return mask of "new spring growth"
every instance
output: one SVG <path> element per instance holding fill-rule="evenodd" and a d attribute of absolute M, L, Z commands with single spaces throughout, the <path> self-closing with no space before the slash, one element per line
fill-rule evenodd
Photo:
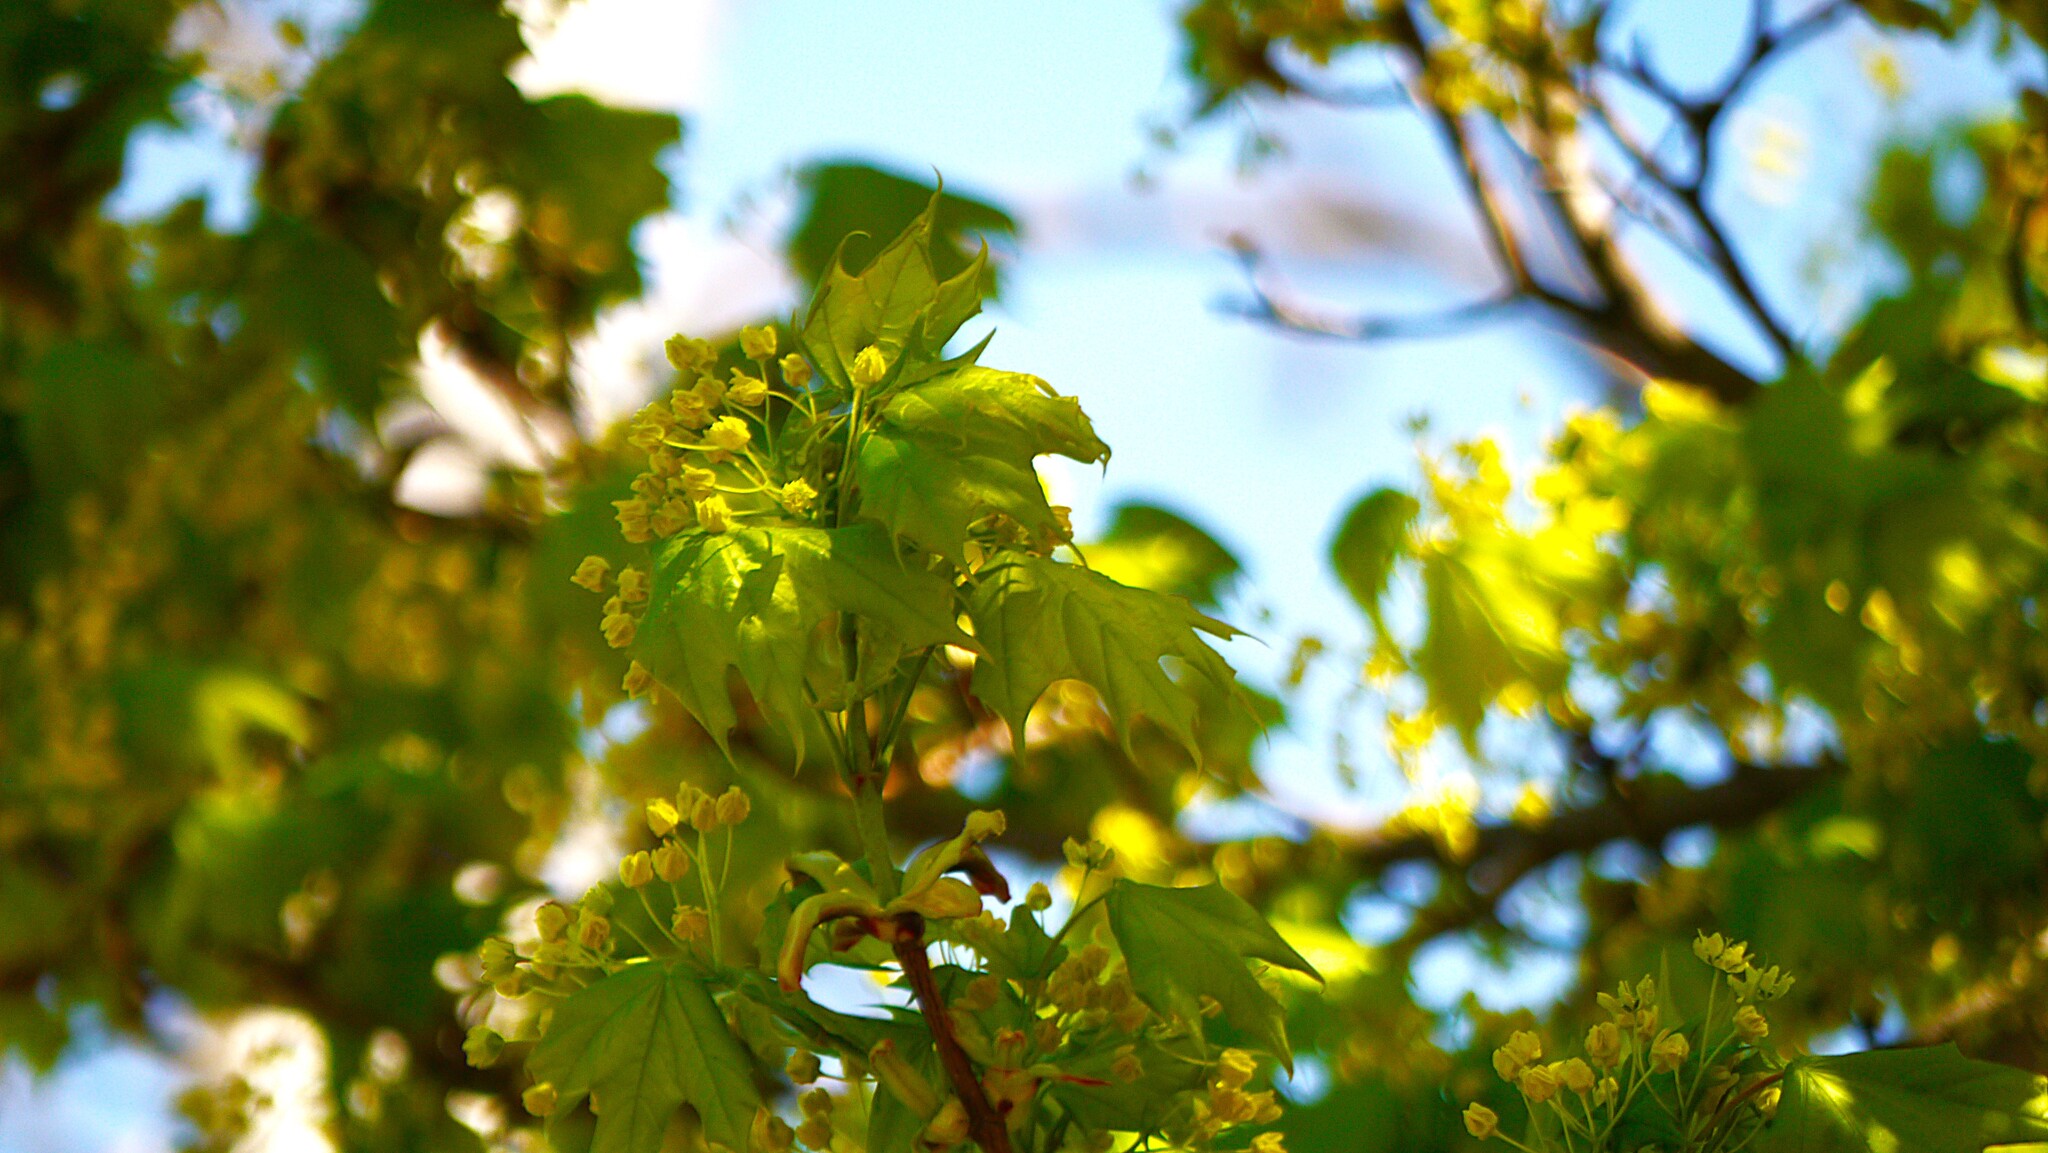
<path fill-rule="evenodd" d="M 1598 1023 L 1588 1031 L 1585 1042 L 1585 1048 L 1588 1058 L 1603 1069 L 1612 1067 L 1619 1062 L 1622 1052 L 1622 1039 L 1619 1027 L 1612 1021 Z"/>
<path fill-rule="evenodd" d="M 654 798 L 645 804 L 645 817 L 650 830 L 656 837 L 666 837 L 676 829 L 683 819 L 675 803 L 665 798 Z"/>
<path fill-rule="evenodd" d="M 784 356 L 779 362 L 785 380 L 791 388 L 802 389 L 808 384 L 812 376 L 810 365 L 798 354 L 792 353 Z"/>
<path fill-rule="evenodd" d="M 705 440 L 720 450 L 728 452 L 739 452 L 744 450 L 752 441 L 752 432 L 738 417 L 724 416 L 715 420 L 705 434 Z"/>
<path fill-rule="evenodd" d="M 644 695 L 652 688 L 654 683 L 652 675 L 648 669 L 636 660 L 629 663 L 629 667 L 621 683 L 621 687 L 628 697 L 636 699 Z"/>
<path fill-rule="evenodd" d="M 1498 1132 L 1499 1117 L 1494 1111 L 1482 1104 L 1475 1102 L 1467 1106 L 1463 1116 L 1464 1124 L 1469 1134 L 1478 1140 L 1487 1140 Z"/>
<path fill-rule="evenodd" d="M 849 372 L 855 386 L 866 387 L 878 382 L 887 374 L 888 364 L 886 357 L 878 347 L 870 345 L 860 351 L 856 356 Z"/>
<path fill-rule="evenodd" d="M 1514 1082 L 1524 1070 L 1540 1058 L 1542 1054 L 1541 1042 L 1535 1033 L 1525 1031 L 1517 1031 L 1511 1035 L 1507 1043 L 1494 1051 L 1492 1064 L 1503 1081 Z"/>
<path fill-rule="evenodd" d="M 584 558 L 571 578 L 573 583 L 593 593 L 599 593 L 603 591 L 609 578 L 611 567 L 607 560 L 599 556 L 591 555 Z"/>
<path fill-rule="evenodd" d="M 479 1025 L 470 1029 L 463 1044 L 463 1050 L 468 1063 L 475 1068 L 483 1069 L 493 1067 L 505 1047 L 505 1038 L 487 1026 Z"/>
<path fill-rule="evenodd" d="M 774 357 L 778 346 L 778 338 L 776 330 L 770 326 L 750 326 L 741 328 L 740 343 L 743 354 L 750 359 L 764 362 Z"/>
<path fill-rule="evenodd" d="M 734 403 L 747 408 L 759 407 L 767 398 L 769 390 L 766 380 L 743 373 L 735 368 L 732 375 L 732 381 L 728 391 L 728 399 Z"/>
<path fill-rule="evenodd" d="M 814 1083 L 821 1074 L 821 1062 L 817 1054 L 807 1049 L 795 1049 L 791 1054 L 785 1066 L 785 1072 L 793 1083 L 799 1085 L 809 1085 Z"/>
<path fill-rule="evenodd" d="M 553 1084 L 542 1082 L 529 1087 L 522 1093 L 522 1103 L 529 1113 L 537 1117 L 546 1117 L 554 1111 L 557 1103 L 557 1094 Z"/>
<path fill-rule="evenodd" d="M 656 876 L 650 853 L 644 851 L 636 851 L 623 858 L 619 865 L 619 874 L 621 882 L 629 888 L 638 889 L 653 882 Z"/>
<path fill-rule="evenodd" d="M 679 881 L 688 874 L 691 866 L 691 859 L 687 850 L 677 843 L 670 841 L 662 844 L 652 853 L 652 861 L 656 875 L 665 882 L 673 883 Z"/>
<path fill-rule="evenodd" d="M 1658 1072 L 1674 1072 L 1682 1066 L 1690 1055 L 1690 1043 L 1683 1034 L 1666 1032 L 1653 1043 L 1650 1055 L 1653 1069 Z"/>
<path fill-rule="evenodd" d="M 1752 1044 L 1767 1037 L 1769 1032 L 1769 1022 L 1761 1012 L 1752 1005 L 1742 1005 L 1733 1016 L 1733 1026 L 1738 1036 L 1744 1041 Z"/>

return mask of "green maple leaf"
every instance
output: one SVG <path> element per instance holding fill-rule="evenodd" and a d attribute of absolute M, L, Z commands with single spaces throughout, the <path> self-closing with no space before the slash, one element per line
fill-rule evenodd
<path fill-rule="evenodd" d="M 1978 1153 L 1990 1146 L 2048 1141 L 2048 1079 L 2015 1068 L 1967 1059 L 1952 1044 L 1918 1049 L 1873 1051 L 1832 1057 L 1801 1057 L 1787 1067 L 1776 1117 L 1757 1139 L 1759 1153 Z"/>
<path fill-rule="evenodd" d="M 971 365 L 899 390 L 889 398 L 874 429 L 861 444 L 858 469 L 862 514 L 878 519 L 893 532 L 962 565 L 969 526 L 987 514 L 1004 513 L 1035 533 L 1058 530 L 1032 461 L 1036 456 L 1057 453 L 1088 464 L 1107 460 L 1109 452 L 1075 399 L 1057 394 L 1040 378 Z"/>
<path fill-rule="evenodd" d="M 1320 975 L 1249 904 L 1217 883 L 1183 889 L 1154 886 L 1118 879 L 1105 899 L 1108 919 L 1139 997 L 1158 1012 L 1199 1020 L 1199 998 L 1206 995 L 1221 1005 L 1223 1018 L 1292 1068 L 1282 1007 L 1248 970 L 1246 960 L 1263 960 L 1320 980 Z"/>
<path fill-rule="evenodd" d="M 940 281 L 934 270 L 931 251 L 939 199 L 936 194 L 923 212 L 857 276 L 845 271 L 843 241 L 798 327 L 798 339 L 824 376 L 842 389 L 851 390 L 850 366 L 857 353 L 871 345 L 881 348 L 892 365 L 906 352 L 930 360 L 965 322 L 980 310 L 987 258 L 986 245 L 966 268 L 951 278 Z"/>
<path fill-rule="evenodd" d="M 674 539 L 656 560 L 650 601 L 633 648 L 634 656 L 671 690 L 721 745 L 737 720 L 728 688 L 728 670 L 736 668 L 764 714 L 795 742 L 801 758 L 807 727 L 815 722 L 810 700 L 839 690 L 838 643 L 825 624 L 843 612 L 860 616 L 868 671 L 882 675 L 903 647 L 946 643 L 974 646 L 956 625 L 951 582 L 898 551 L 886 532 L 871 524 L 843 528 L 757 527 L 716 534 L 689 532 Z"/>
<path fill-rule="evenodd" d="M 1347 513 L 1330 548 L 1330 562 L 1354 601 L 1366 612 L 1383 636 L 1386 630 L 1380 603 L 1403 551 L 1405 537 L 1420 511 L 1420 504 L 1413 496 L 1393 488 L 1379 488 L 1362 497 Z"/>
<path fill-rule="evenodd" d="M 761 1102 L 753 1083 L 749 1061 L 700 977 L 684 964 L 645 963 L 628 967 L 570 996 L 555 1009 L 548 1029 L 526 1061 L 535 1079 L 553 1084 L 558 1096 L 555 1117 L 565 1117 L 577 1101 L 590 1096 L 596 1118 L 591 1153 L 651 1153 L 661 1147 L 664 1133 L 679 1106 L 688 1102 L 699 1114 L 707 1139 L 735 1150 L 746 1149 L 750 1125 Z"/>
<path fill-rule="evenodd" d="M 1048 686 L 1058 679 L 1076 679 L 1092 685 L 1100 694 L 1127 752 L 1134 720 L 1144 715 L 1173 735 L 1198 761 L 1201 754 L 1193 735 L 1198 708 L 1195 696 L 1166 672 L 1161 658 L 1174 657 L 1186 668 L 1183 675 L 1204 677 L 1226 690 L 1236 685 L 1231 667 L 1197 635 L 1199 631 L 1227 639 L 1238 631 L 1193 609 L 1184 599 L 1125 586 L 1084 568 L 1022 553 L 1002 553 L 983 570 L 968 609 L 985 656 L 975 668 L 973 692 L 1007 721 L 1020 748 L 1029 711 Z"/>

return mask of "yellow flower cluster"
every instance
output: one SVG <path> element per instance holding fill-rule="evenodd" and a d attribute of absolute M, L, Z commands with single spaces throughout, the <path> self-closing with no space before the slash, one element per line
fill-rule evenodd
<path fill-rule="evenodd" d="M 1515 1031 L 1491 1056 L 1498 1077 L 1515 1087 L 1530 1110 L 1536 1149 L 1551 1149 L 1540 1120 L 1551 1116 L 1566 1129 L 1591 1137 L 1596 1148 L 1653 1076 L 1677 1075 L 1680 1107 L 1690 1109 L 1702 1085 L 1733 1085 L 1738 1078 L 1734 1071 L 1745 1050 L 1769 1036 L 1770 1023 L 1750 999 L 1780 995 L 1792 981 L 1776 969 L 1758 970 L 1746 943 L 1728 941 L 1720 935 L 1701 933 L 1693 948 L 1698 959 L 1725 974 L 1739 994 L 1738 1006 L 1727 1018 L 1728 1032 L 1717 1039 L 1716 1017 L 1711 1000 L 1699 1032 L 1703 1049 L 1693 1075 L 1681 1073 L 1695 1057 L 1691 1036 L 1662 1024 L 1656 983 L 1648 977 L 1595 997 L 1608 1018 L 1587 1029 L 1581 1055 L 1544 1063 L 1544 1044 L 1535 1032 Z M 1484 1103 L 1472 1102 L 1462 1114 L 1466 1130 L 1481 1141 L 1499 1135 L 1500 1116 Z M 1759 1092 L 1757 1109 L 1770 1108 Z M 1519 1148 L 1533 1148 L 1507 1138 Z"/>
<path fill-rule="evenodd" d="M 1249 1093 L 1245 1090 L 1257 1069 L 1257 1060 L 1249 1051 L 1227 1048 L 1218 1057 L 1213 1075 L 1207 1084 L 1207 1095 L 1194 1101 L 1194 1135 L 1198 1142 L 1205 1143 L 1212 1139 L 1225 1127 L 1245 1124 L 1272 1125 L 1280 1119 L 1282 1110 L 1272 1089 Z M 1279 1134 L 1263 1134 L 1273 1139 L 1273 1150 L 1278 1151 Z"/>
<path fill-rule="evenodd" d="M 707 342 L 676 337 L 665 346 L 670 362 L 688 384 L 639 412 L 628 431 L 628 442 L 647 454 L 647 469 L 632 482 L 633 497 L 614 502 L 622 534 L 632 544 L 664 539 L 694 527 L 713 534 L 727 532 L 744 516 L 775 512 L 802 517 L 819 497 L 815 484 L 804 477 L 780 478 L 769 434 L 769 400 L 780 399 L 811 415 L 812 402 L 805 390 L 813 376 L 807 363 L 794 352 L 776 360 L 777 336 L 773 328 L 747 328 L 741 334 L 742 351 L 754 362 L 755 372 L 733 367 L 724 381 L 717 376 L 718 354 Z M 777 373 L 794 393 L 778 391 L 773 380 Z"/>
<path fill-rule="evenodd" d="M 1727 975 L 1728 984 L 1736 990 L 1738 1001 L 1773 1000 L 1787 993 L 1795 980 L 1791 975 L 1782 973 L 1777 965 L 1762 970 L 1756 966 L 1745 942 L 1727 942 L 1720 933 L 1710 934 L 1701 932 L 1692 946 L 1696 957 Z"/>

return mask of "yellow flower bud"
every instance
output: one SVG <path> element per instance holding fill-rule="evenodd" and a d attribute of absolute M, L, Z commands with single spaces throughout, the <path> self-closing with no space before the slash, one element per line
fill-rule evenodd
<path fill-rule="evenodd" d="M 1598 1023 L 1588 1031 L 1585 1043 L 1586 1054 L 1596 1064 L 1604 1068 L 1612 1067 L 1619 1061 L 1622 1048 L 1620 1030 L 1613 1021 Z"/>
<path fill-rule="evenodd" d="M 806 386 L 812 378 L 812 372 L 808 362 L 795 352 L 781 357 L 780 364 L 784 378 L 791 387 L 800 389 Z"/>
<path fill-rule="evenodd" d="M 665 539 L 696 523 L 696 512 L 688 502 L 677 499 L 670 499 L 663 502 L 648 519 L 649 531 L 655 536 Z"/>
<path fill-rule="evenodd" d="M 1560 1083 L 1572 1093 L 1582 1095 L 1590 1093 L 1595 1088 L 1596 1078 L 1591 1068 L 1583 1059 L 1572 1057 L 1553 1067 Z"/>
<path fill-rule="evenodd" d="M 716 829 L 719 823 L 717 798 L 701 793 L 696 799 L 689 816 L 691 827 L 700 832 L 709 832 Z"/>
<path fill-rule="evenodd" d="M 1654 1070 L 1660 1072 L 1672 1072 L 1681 1067 L 1690 1055 L 1690 1044 L 1686 1037 L 1676 1033 L 1666 1033 L 1656 1039 L 1651 1048 L 1651 1062 Z"/>
<path fill-rule="evenodd" d="M 701 500 L 713 494 L 716 490 L 718 475 L 715 470 L 692 465 L 684 467 L 678 479 L 683 495 L 693 501 Z"/>
<path fill-rule="evenodd" d="M 737 786 L 732 786 L 724 794 L 720 795 L 715 803 L 715 812 L 718 823 L 725 825 L 736 825 L 744 822 L 750 813 L 750 798 Z"/>
<path fill-rule="evenodd" d="M 740 343 L 744 355 L 753 360 L 765 361 L 773 357 L 777 351 L 778 335 L 772 326 L 749 326 L 741 328 Z"/>
<path fill-rule="evenodd" d="M 673 911 L 671 927 L 674 936 L 679 940 L 685 942 L 694 942 L 707 938 L 709 931 L 709 916 L 705 909 L 693 906 L 679 906 Z"/>
<path fill-rule="evenodd" d="M 655 798 L 646 802 L 645 813 L 647 824 L 651 832 L 658 837 L 664 837 L 673 832 L 681 821 L 681 817 L 675 805 L 666 798 Z"/>
<path fill-rule="evenodd" d="M 648 692 L 654 684 L 652 674 L 636 660 L 631 662 L 621 684 L 622 690 L 631 698 L 638 698 Z"/>
<path fill-rule="evenodd" d="M 1507 1043 L 1496 1050 L 1493 1056 L 1493 1063 L 1497 1073 L 1504 1080 L 1513 1082 L 1524 1069 L 1541 1057 L 1542 1049 L 1540 1038 L 1536 1034 L 1526 1031 L 1517 1031 L 1511 1035 Z"/>
<path fill-rule="evenodd" d="M 699 372 L 716 361 L 716 352 L 707 341 L 675 335 L 664 343 L 664 352 L 672 367 L 685 374 Z"/>
<path fill-rule="evenodd" d="M 1052 896 L 1048 887 L 1042 882 L 1034 882 L 1027 891 L 1025 903 L 1030 910 L 1037 912 L 1043 912 L 1049 908 L 1052 902 Z"/>
<path fill-rule="evenodd" d="M 555 1109 L 557 1102 L 557 1093 L 551 1083 L 543 1082 L 529 1087 L 522 1093 L 522 1102 L 527 1111 L 534 1116 L 543 1117 L 550 1115 Z"/>
<path fill-rule="evenodd" d="M 1619 1085 L 1616 1079 L 1610 1076 L 1602 1078 L 1597 1087 L 1594 1096 L 1594 1103 L 1604 1105 L 1617 1099 L 1620 1092 Z"/>
<path fill-rule="evenodd" d="M 634 641 L 637 633 L 637 620 L 626 613 L 614 613 L 603 618 L 601 625 L 602 631 L 608 645 L 614 649 L 626 647 Z"/>
<path fill-rule="evenodd" d="M 621 882 L 631 888 L 639 888 L 654 881 L 654 871 L 650 855 L 644 851 L 637 851 L 623 858 L 618 866 Z"/>
<path fill-rule="evenodd" d="M 983 811 L 977 810 L 969 814 L 964 824 L 964 835 L 971 840 L 978 841 L 1000 836 L 1006 831 L 1007 821 L 1004 813 L 999 810 L 993 811 Z"/>
<path fill-rule="evenodd" d="M 483 1069 L 493 1067 L 505 1046 L 505 1039 L 495 1031 L 485 1026 L 479 1025 L 470 1029 L 463 1044 L 463 1051 L 468 1062 L 472 1067 Z"/>
<path fill-rule="evenodd" d="M 799 1096 L 799 1107 L 802 1115 L 809 1119 L 829 1118 L 833 1110 L 833 1101 L 829 1092 L 822 1086 L 807 1091 Z"/>
<path fill-rule="evenodd" d="M 698 502 L 694 507 L 698 522 L 705 532 L 713 534 L 721 534 L 730 530 L 732 523 L 732 515 L 731 510 L 722 496 L 714 495 Z"/>
<path fill-rule="evenodd" d="M 1264 1132 L 1254 1137 L 1251 1146 L 1252 1153 L 1285 1153 L 1282 1135 L 1277 1132 Z"/>
<path fill-rule="evenodd" d="M 737 452 L 744 450 L 751 442 L 752 434 L 747 425 L 737 417 L 725 416 L 715 420 L 705 434 L 706 441 L 722 451 Z"/>
<path fill-rule="evenodd" d="M 796 1128 L 796 1136 L 806 1147 L 816 1150 L 825 1150 L 829 1148 L 833 1131 L 829 1121 L 821 1118 L 811 1118 Z"/>
<path fill-rule="evenodd" d="M 1702 930 L 1697 936 L 1692 948 L 1697 958 L 1706 963 L 1713 964 L 1727 948 L 1726 941 L 1720 933 L 1709 935 Z"/>
<path fill-rule="evenodd" d="M 652 857 L 655 872 L 663 881 L 672 883 L 680 880 L 689 873 L 692 861 L 684 846 L 668 840 L 654 850 Z"/>
<path fill-rule="evenodd" d="M 794 1049 L 785 1065 L 785 1072 L 795 1085 L 812 1085 L 821 1074 L 821 1063 L 817 1053 L 804 1049 Z"/>
<path fill-rule="evenodd" d="M 1769 1023 L 1763 1014 L 1752 1005 L 1743 1005 L 1734 1013 L 1733 1022 L 1736 1033 L 1743 1040 L 1752 1044 L 1766 1037 L 1769 1032 Z"/>
<path fill-rule="evenodd" d="M 604 558 L 592 554 L 582 560 L 571 579 L 573 583 L 594 593 L 603 591 L 610 574 L 610 563 Z"/>
<path fill-rule="evenodd" d="M 630 500 L 614 500 L 611 505 L 619 510 L 619 534 L 630 544 L 644 544 L 654 539 L 654 524 L 651 518 L 652 509 L 647 506 L 647 502 L 637 497 Z"/>
<path fill-rule="evenodd" d="M 1550 1066 L 1535 1065 L 1522 1070 L 1517 1082 L 1521 1090 L 1531 1102 L 1541 1104 L 1553 1098 L 1561 1085 L 1557 1075 Z"/>
<path fill-rule="evenodd" d="M 577 941 L 582 947 L 592 950 L 599 950 L 607 943 L 610 933 L 610 924 L 605 916 L 586 912 L 579 917 L 577 925 Z"/>
<path fill-rule="evenodd" d="M 1257 1058 L 1251 1053 L 1243 1049 L 1229 1048 L 1220 1052 L 1217 1063 L 1217 1080 L 1230 1088 L 1240 1088 L 1248 1083 L 1257 1070 Z"/>
<path fill-rule="evenodd" d="M 630 605 L 643 603 L 648 599 L 651 588 L 651 583 L 647 574 L 636 568 L 628 567 L 619 572 L 619 594 L 625 603 Z"/>
<path fill-rule="evenodd" d="M 1476 1102 L 1469 1104 L 1463 1115 L 1464 1124 L 1469 1134 L 1479 1140 L 1489 1139 L 1497 1133 L 1499 1118 L 1494 1111 L 1482 1104 Z"/>
<path fill-rule="evenodd" d="M 792 514 L 800 514 L 808 510 L 815 501 L 818 494 L 814 487 L 802 478 L 798 478 L 783 486 L 780 496 L 780 500 L 784 508 Z"/>
<path fill-rule="evenodd" d="M 1644 1040 L 1649 1040 L 1657 1033 L 1660 1016 L 1659 1009 L 1647 1004 L 1636 1011 L 1636 1032 L 1638 1037 Z"/>
<path fill-rule="evenodd" d="M 558 941 L 562 939 L 570 922 L 569 912 L 564 906 L 556 902 L 548 901 L 539 906 L 535 913 L 536 928 L 542 941 Z"/>
<path fill-rule="evenodd" d="M 727 396 L 730 401 L 741 406 L 749 408 L 757 407 L 766 401 L 769 390 L 766 381 L 735 370 Z"/>
<path fill-rule="evenodd" d="M 489 938 L 484 941 L 479 949 L 480 973 L 483 980 L 488 983 L 493 983 L 506 977 L 515 971 L 518 957 L 509 942 L 496 938 Z"/>
<path fill-rule="evenodd" d="M 879 348 L 871 345 L 858 352 L 851 367 L 851 376 L 855 385 L 863 387 L 877 383 L 887 374 L 888 362 Z"/>

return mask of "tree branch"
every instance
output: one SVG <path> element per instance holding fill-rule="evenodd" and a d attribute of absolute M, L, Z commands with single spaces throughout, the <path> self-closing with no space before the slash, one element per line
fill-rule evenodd
<path fill-rule="evenodd" d="M 915 913 L 905 913 L 893 919 L 897 934 L 892 946 L 933 1038 L 940 1060 L 968 1116 L 970 1136 L 984 1153 L 1012 1153 L 1006 1121 L 997 1114 L 987 1098 L 972 1061 L 959 1042 L 953 1028 L 948 1007 L 936 983 L 925 948 L 923 918 Z"/>
<path fill-rule="evenodd" d="M 1480 827 L 1470 852 L 1460 859 L 1450 856 L 1436 838 L 1418 832 L 1370 832 L 1343 845 L 1347 862 L 1373 875 L 1400 861 L 1428 861 L 1463 872 L 1480 898 L 1496 899 L 1524 875 L 1562 856 L 1587 852 L 1611 842 L 1630 841 L 1654 847 L 1672 832 L 1691 827 L 1742 828 L 1841 776 L 1844 767 L 1831 760 L 1811 766 L 1770 768 L 1740 763 L 1729 780 L 1696 789 L 1666 774 L 1637 779 L 1597 804 L 1566 811 L 1538 824 L 1504 823 Z"/>

